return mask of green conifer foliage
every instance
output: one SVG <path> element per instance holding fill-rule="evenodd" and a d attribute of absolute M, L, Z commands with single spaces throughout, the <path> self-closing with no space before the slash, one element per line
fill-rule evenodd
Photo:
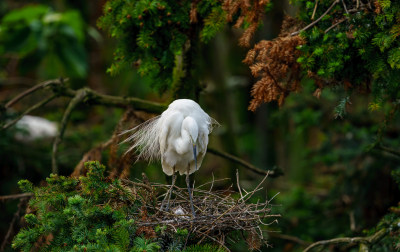
<path fill-rule="evenodd" d="M 207 42 L 226 24 L 226 15 L 222 8 L 222 2 L 214 0 L 194 1 L 152 0 L 141 0 L 135 1 L 115 0 L 106 2 L 104 9 L 104 15 L 99 19 L 98 26 L 103 29 L 107 30 L 109 34 L 117 40 L 117 47 L 115 51 L 114 62 L 108 70 L 111 75 L 116 74 L 123 69 L 129 69 L 135 66 L 140 74 L 148 77 L 152 81 L 152 85 L 161 92 L 173 87 L 172 82 L 179 82 L 181 77 L 190 73 L 193 61 L 198 41 Z M 194 92 L 195 87 L 182 93 Z M 179 63 L 178 57 L 183 57 L 184 62 Z M 188 68 L 190 69 L 185 73 L 181 72 Z"/>
<path fill-rule="evenodd" d="M 96 161 L 84 163 L 88 171 L 87 175 L 76 178 L 53 175 L 46 179 L 47 186 L 41 187 L 36 187 L 26 180 L 20 180 L 19 185 L 24 192 L 34 193 L 34 197 L 30 200 L 29 205 L 32 212 L 25 215 L 27 226 L 21 230 L 13 240 L 12 248 L 24 251 L 38 250 L 43 251 L 130 251 L 134 252 L 145 251 L 149 252 L 156 251 L 223 251 L 208 243 L 188 247 L 184 250 L 188 233 L 187 230 L 177 230 L 176 236 L 170 237 L 163 233 L 164 227 L 156 227 L 155 234 L 159 237 L 147 237 L 142 235 L 135 224 L 135 217 L 139 212 L 143 195 L 133 193 L 129 188 L 123 186 L 119 180 L 111 180 L 104 176 L 105 167 Z"/>
<path fill-rule="evenodd" d="M 380 0 L 364 2 L 347 0 L 339 1 L 322 0 L 318 1 L 299 0 L 295 1 L 300 7 L 298 18 L 306 25 L 311 23 L 322 17 L 314 26 L 301 32 L 300 35 L 306 40 L 306 44 L 299 47 L 302 53 L 298 60 L 306 73 L 315 73 L 318 78 L 343 84 L 348 88 L 367 91 L 372 90 L 376 100 L 387 100 L 392 102 L 400 98 L 400 41 L 398 37 L 400 33 L 400 1 Z M 333 4 L 334 6 L 329 12 L 325 13 Z"/>

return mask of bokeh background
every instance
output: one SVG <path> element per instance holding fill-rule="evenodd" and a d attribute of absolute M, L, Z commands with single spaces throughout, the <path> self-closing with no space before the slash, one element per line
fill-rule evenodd
<path fill-rule="evenodd" d="M 399 157 L 376 149 L 370 150 L 370 146 L 376 139 L 388 108 L 375 111 L 367 110 L 371 97 L 367 94 L 359 94 L 353 97 L 344 118 L 335 118 L 334 109 L 346 95 L 346 90 L 339 88 L 324 89 L 319 99 L 313 96 L 314 86 L 310 80 L 302 80 L 303 91 L 290 95 L 282 107 L 278 107 L 276 103 L 264 104 L 255 113 L 248 111 L 251 86 L 255 82 L 248 67 L 242 61 L 246 54 L 246 49 L 239 47 L 237 41 L 243 31 L 227 27 L 203 47 L 203 56 L 197 59 L 202 74 L 201 82 L 206 88 L 201 92 L 199 101 L 202 107 L 222 125 L 213 132 L 210 141 L 210 146 L 237 156 L 264 170 L 275 169 L 283 171 L 283 175 L 275 178 L 268 178 L 263 190 L 257 197 L 261 199 L 276 196 L 272 202 L 274 212 L 283 215 L 277 222 L 268 228 L 269 251 L 300 251 L 305 243 L 345 236 L 363 236 L 365 230 L 374 228 L 391 206 L 396 205 L 400 198 L 398 188 L 390 175 L 393 170 L 400 168 Z M 153 89 L 149 80 L 138 75 L 134 68 L 111 77 L 106 71 L 112 61 L 116 42 L 96 27 L 96 22 L 102 14 L 105 1 L 62 0 L 23 1 L 1 0 L 0 5 L 0 19 L 13 12 L 13 17 L 28 20 L 29 25 L 14 26 L 12 34 L 1 32 L 8 28 L 3 20 L 0 24 L 0 101 L 2 110 L 0 119 L 5 122 L 14 118 L 28 107 L 40 101 L 49 94 L 45 90 L 27 97 L 10 109 L 4 110 L 4 104 L 16 95 L 42 81 L 60 77 L 68 77 L 70 87 L 76 89 L 86 86 L 101 93 L 122 96 L 132 96 L 159 102 L 170 102 L 171 92 L 160 93 Z M 38 185 L 51 173 L 51 152 L 53 137 L 29 137 L 29 133 L 21 126 L 16 126 L 0 131 L 0 196 L 20 193 L 16 182 L 21 179 L 27 179 Z M 124 112 L 124 109 L 101 106 L 89 106 L 82 104 L 73 112 L 58 153 L 59 170 L 62 175 L 70 175 L 86 152 L 109 139 Z M 208 153 L 203 165 L 194 177 L 197 185 L 210 181 L 213 175 L 216 179 L 231 178 L 216 185 L 221 189 L 234 183 L 237 168 L 240 174 L 241 186 L 246 189 L 254 188 L 263 177 L 234 163 Z M 253 40 L 272 39 L 278 35 L 284 14 L 296 15 L 296 8 L 283 1 L 277 1 Z M 60 98 L 31 113 L 59 124 L 68 102 L 66 98 Z M 130 178 L 140 177 L 144 171 L 152 181 L 163 183 L 167 182 L 159 164 L 131 163 Z M 18 200 L 0 201 L 0 241 L 5 237 L 18 204 Z M 383 134 L 383 141 L 391 146 L 399 146 L 400 123 L 395 117 Z M 44 8 L 50 8 L 51 12 L 44 20 L 36 15 Z M 246 251 L 246 244 L 236 244 L 236 251 Z M 105 151 L 103 155 L 105 165 L 109 160 L 109 152 Z M 5 251 L 11 250 L 8 243 Z"/>

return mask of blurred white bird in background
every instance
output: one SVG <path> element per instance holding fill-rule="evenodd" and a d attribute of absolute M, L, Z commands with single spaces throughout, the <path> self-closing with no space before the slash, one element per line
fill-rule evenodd
<path fill-rule="evenodd" d="M 202 162 L 207 149 L 208 141 L 208 136 L 211 132 L 214 126 L 219 124 L 206 113 L 202 109 L 195 101 L 187 99 L 179 99 L 172 102 L 167 109 L 161 115 L 149 120 L 134 128 L 121 133 L 133 132 L 133 134 L 124 141 L 133 143 L 127 152 L 137 149 L 139 152 L 139 157 L 149 161 L 156 160 L 161 160 L 163 172 L 167 175 L 172 176 L 172 184 L 163 201 L 161 208 L 162 211 L 167 200 L 165 211 L 169 210 L 169 202 L 172 190 L 176 180 L 176 171 L 181 175 L 186 174 L 186 181 L 188 189 L 193 217 L 195 217 L 189 177 L 189 175 L 198 170 Z"/>
<path fill-rule="evenodd" d="M 22 132 L 24 133 L 19 132 L 14 136 L 18 140 L 27 142 L 45 138 L 52 138 L 56 136 L 58 132 L 58 128 L 56 123 L 41 117 L 28 115 L 24 115 L 16 124 L 16 127 L 27 132 Z"/>

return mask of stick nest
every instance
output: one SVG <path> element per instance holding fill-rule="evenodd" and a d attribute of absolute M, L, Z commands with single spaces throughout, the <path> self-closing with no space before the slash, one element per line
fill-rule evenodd
<path fill-rule="evenodd" d="M 173 187 L 169 210 L 167 211 L 160 210 L 165 194 L 169 191 L 170 185 L 159 184 L 140 181 L 138 182 L 123 180 L 123 183 L 131 188 L 135 194 L 141 197 L 142 205 L 140 213 L 133 217 L 138 228 L 138 232 L 142 233 L 148 237 L 155 237 L 155 230 L 157 227 L 164 226 L 166 232 L 172 236 L 179 230 L 186 229 L 188 233 L 196 235 L 199 239 L 199 244 L 205 239 L 210 239 L 219 244 L 228 250 L 224 243 L 227 234 L 233 231 L 246 231 L 248 244 L 250 249 L 258 249 L 264 240 L 262 228 L 276 222 L 279 215 L 271 214 L 271 208 L 270 204 L 271 199 L 264 202 L 248 203 L 255 193 L 263 189 L 261 185 L 267 177 L 267 174 L 254 190 L 248 192 L 240 188 L 238 175 L 237 180 L 239 192 L 234 192 L 231 187 L 225 190 L 213 191 L 215 180 L 193 188 L 193 201 L 196 214 L 195 218 L 192 217 L 188 192 L 187 188 Z M 148 181 L 145 177 L 143 181 Z"/>

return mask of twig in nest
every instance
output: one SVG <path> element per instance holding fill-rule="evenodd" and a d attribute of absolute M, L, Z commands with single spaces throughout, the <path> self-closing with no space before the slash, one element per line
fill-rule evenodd
<path fill-rule="evenodd" d="M 261 226 L 266 226 L 276 222 L 276 218 L 281 216 L 278 214 L 270 214 L 271 209 L 269 204 L 270 200 L 264 202 L 250 203 L 246 203 L 256 192 L 262 189 L 261 186 L 267 177 L 266 175 L 261 182 L 254 189 L 244 194 L 242 192 L 240 200 L 233 198 L 231 189 L 219 191 L 201 190 L 197 188 L 193 188 L 193 202 L 197 209 L 196 218 L 192 218 L 187 189 L 174 186 L 172 193 L 172 201 L 170 207 L 171 211 L 160 211 L 161 199 L 154 204 L 145 199 L 150 197 L 142 194 L 143 201 L 141 202 L 148 211 L 156 214 L 146 216 L 146 219 L 141 219 L 139 215 L 133 215 L 136 224 L 140 227 L 149 227 L 154 228 L 157 226 L 162 225 L 166 227 L 166 232 L 174 235 L 175 230 L 182 229 L 187 229 L 189 233 L 198 236 L 199 240 L 209 239 L 219 244 L 226 249 L 224 242 L 224 238 L 229 232 L 238 230 L 250 232 L 257 232 Z M 150 193 L 152 196 L 155 189 L 168 191 L 171 186 L 153 183 L 149 184 L 141 182 L 133 182 L 126 180 L 120 180 L 127 186 L 134 186 L 141 194 Z M 208 183 L 212 188 L 214 181 Z M 261 231 L 259 238 L 263 239 Z M 149 191 L 149 187 L 154 190 Z M 238 175 L 236 180 L 239 181 Z M 201 185 L 199 188 L 205 186 Z"/>
<path fill-rule="evenodd" d="M 226 247 L 223 243 L 212 237 L 205 233 L 199 231 L 195 231 L 201 234 L 202 235 L 207 236 L 205 237 L 209 238 L 214 241 L 221 245 L 225 249 L 230 252 L 230 249 Z M 199 243 L 197 244 L 200 244 L 200 240 Z"/>

